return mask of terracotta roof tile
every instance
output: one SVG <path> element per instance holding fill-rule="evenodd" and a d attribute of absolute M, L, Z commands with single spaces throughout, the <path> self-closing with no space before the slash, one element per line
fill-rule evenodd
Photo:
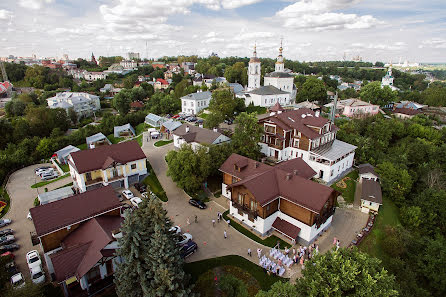
<path fill-rule="evenodd" d="M 364 200 L 382 204 L 382 193 L 380 183 L 376 181 L 372 180 L 363 180 L 362 183 L 362 188 L 361 199 Z"/>
<path fill-rule="evenodd" d="M 301 229 L 294 225 L 278 217 L 277 217 L 273 224 L 272 223 L 272 227 L 281 233 L 284 234 L 292 239 L 297 239 L 298 235 L 299 234 Z"/>

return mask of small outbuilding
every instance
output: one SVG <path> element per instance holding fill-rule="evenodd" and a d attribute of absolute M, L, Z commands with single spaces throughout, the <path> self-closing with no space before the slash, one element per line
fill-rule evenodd
<path fill-rule="evenodd" d="M 67 187 L 60 188 L 52 191 L 40 193 L 38 196 L 38 198 L 40 205 L 42 205 L 46 204 L 66 198 L 74 195 L 76 193 L 75 192 L 71 186 L 67 186 Z"/>
<path fill-rule="evenodd" d="M 99 132 L 99 133 L 93 135 L 86 138 L 87 147 L 91 149 L 92 149 L 99 146 L 106 145 L 111 145 L 111 143 L 108 139 L 103 133 Z"/>
<path fill-rule="evenodd" d="M 374 168 L 371 164 L 367 163 L 366 164 L 362 164 L 358 166 L 359 177 L 359 181 L 361 182 L 365 180 L 370 180 L 379 181 L 379 175 L 375 172 Z"/>
<path fill-rule="evenodd" d="M 115 126 L 114 129 L 114 137 L 127 137 L 136 136 L 136 134 L 134 128 L 128 123 L 126 124 L 121 126 Z"/>
<path fill-rule="evenodd" d="M 182 123 L 178 121 L 170 120 L 166 122 L 164 122 L 161 126 L 160 131 L 164 133 L 165 132 L 169 133 L 172 132 L 176 129 L 182 125 Z"/>
<path fill-rule="evenodd" d="M 361 211 L 365 213 L 369 213 L 370 211 L 374 212 L 378 212 L 380 205 L 382 205 L 382 192 L 381 187 L 378 181 L 374 180 L 368 180 L 366 179 L 362 181 L 361 205 Z"/>
<path fill-rule="evenodd" d="M 74 146 L 70 145 L 67 146 L 57 151 L 53 154 L 53 157 L 61 164 L 65 164 L 67 163 L 67 159 L 70 153 L 75 152 L 80 150 L 80 149 Z"/>
<path fill-rule="evenodd" d="M 152 113 L 149 113 L 145 118 L 145 123 L 152 126 L 153 127 L 160 127 L 163 123 L 167 121 L 167 119 L 163 117 L 161 117 Z"/>

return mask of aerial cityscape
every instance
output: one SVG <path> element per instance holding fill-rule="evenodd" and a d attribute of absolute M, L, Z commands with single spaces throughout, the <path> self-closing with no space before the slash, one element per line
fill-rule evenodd
<path fill-rule="evenodd" d="M 395 296 L 446 296 L 446 96 L 445 23 L 446 5 L 445 1 L 297 0 L 76 0 L 4 0 L 0 4 L 0 129 L 0 296 L 136 296 L 268 297 Z"/>

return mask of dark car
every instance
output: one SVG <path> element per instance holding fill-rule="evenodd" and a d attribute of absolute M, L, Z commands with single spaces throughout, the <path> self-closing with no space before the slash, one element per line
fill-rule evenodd
<path fill-rule="evenodd" d="M 232 125 L 233 123 L 233 119 L 227 119 L 223 121 L 225 122 L 225 123 L 229 125 Z"/>
<path fill-rule="evenodd" d="M 17 267 L 14 261 L 12 259 L 12 261 L 6 264 L 5 265 L 6 272 L 11 275 L 13 275 L 17 273 L 18 271 Z"/>
<path fill-rule="evenodd" d="M 189 204 L 191 204 L 191 205 L 201 209 L 206 209 L 206 204 L 203 202 L 199 200 L 195 199 L 191 199 L 189 200 Z"/>
<path fill-rule="evenodd" d="M 141 193 L 142 193 L 147 191 L 147 186 L 143 184 L 139 183 L 137 183 L 133 186 L 135 186 L 136 190 L 140 192 Z"/>
<path fill-rule="evenodd" d="M 0 233 L 0 237 L 7 235 L 10 235 L 14 233 L 15 232 L 11 229 L 3 229 L 5 230 L 1 230 Z"/>
<path fill-rule="evenodd" d="M 0 245 L 4 245 L 14 242 L 16 240 L 14 236 L 15 235 L 7 235 L 0 237 Z"/>
<path fill-rule="evenodd" d="M 0 252 L 3 253 L 9 251 L 14 251 L 20 248 L 21 247 L 17 244 L 10 244 L 6 245 L 0 246 Z"/>
<path fill-rule="evenodd" d="M 204 122 L 203 119 L 199 119 L 195 122 L 198 124 L 202 124 Z"/>
<path fill-rule="evenodd" d="M 185 258 L 189 256 L 194 253 L 198 249 L 198 245 L 193 241 L 191 241 L 193 240 L 189 241 L 180 248 L 180 254 L 182 258 Z"/>

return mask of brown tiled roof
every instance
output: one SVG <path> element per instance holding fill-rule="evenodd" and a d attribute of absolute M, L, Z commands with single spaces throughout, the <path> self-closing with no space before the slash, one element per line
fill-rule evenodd
<path fill-rule="evenodd" d="M 241 180 L 228 186 L 230 188 L 242 185 L 248 189 L 262 206 L 266 205 L 280 196 L 296 204 L 309 209 L 314 212 L 319 213 L 327 200 L 334 191 L 332 188 L 307 180 L 316 174 L 301 158 L 286 161 L 274 167 L 269 166 L 249 159 L 247 166 L 239 171 L 234 168 L 235 164 L 245 157 L 233 153 L 223 164 L 219 170 L 241 179 Z M 258 167 L 254 167 L 257 162 Z"/>
<path fill-rule="evenodd" d="M 284 111 L 285 109 L 277 102 L 275 105 L 270 108 L 268 109 L 273 112 Z"/>
<path fill-rule="evenodd" d="M 116 162 L 122 164 L 146 158 L 144 153 L 138 143 L 139 142 L 132 140 L 134 141 L 130 141 L 104 146 L 100 146 L 93 149 L 83 150 L 76 152 L 70 154 L 74 162 L 74 166 L 79 173 L 89 172 L 95 170 L 107 168 L 111 163 Z"/>
<path fill-rule="evenodd" d="M 112 236 L 112 231 L 120 229 L 123 219 L 119 216 L 102 216 L 91 219 L 84 223 L 72 233 L 65 238 L 62 243 L 63 250 L 51 256 L 57 281 L 62 281 L 75 275 L 79 279 L 89 271 L 103 256 L 103 250 L 106 245 L 115 240 Z M 53 257 L 56 259 L 55 263 Z"/>
<path fill-rule="evenodd" d="M 362 183 L 362 188 L 361 199 L 364 200 L 382 204 L 382 194 L 381 187 L 379 183 L 379 182 L 372 180 L 363 180 Z"/>
<path fill-rule="evenodd" d="M 106 186 L 76 195 L 57 201 L 35 207 L 30 210 L 36 232 L 39 237 L 57 230 L 66 227 L 120 207 L 122 206 L 117 197 L 112 187 L 113 186 Z"/>
<path fill-rule="evenodd" d="M 409 108 L 395 108 L 393 112 L 394 113 L 399 113 L 407 115 L 416 115 L 421 113 L 421 111 Z"/>
<path fill-rule="evenodd" d="M 371 164 L 367 163 L 366 164 L 362 164 L 358 166 L 358 170 L 359 174 L 371 173 L 376 176 L 379 177 L 379 175 L 375 172 L 374 168 Z"/>
<path fill-rule="evenodd" d="M 277 217 L 273 224 L 272 223 L 272 227 L 281 233 L 295 240 L 296 240 L 301 229 L 294 225 L 278 217 Z"/>
<path fill-rule="evenodd" d="M 173 134 L 182 137 L 187 143 L 196 142 L 202 144 L 212 144 L 216 139 L 222 135 L 222 133 L 207 129 L 188 124 L 184 124 L 174 130 Z M 189 132 L 186 132 L 186 127 L 189 127 Z"/>
<path fill-rule="evenodd" d="M 142 108 L 144 107 L 144 103 L 140 101 L 134 101 L 130 103 L 130 106 L 133 108 Z"/>

